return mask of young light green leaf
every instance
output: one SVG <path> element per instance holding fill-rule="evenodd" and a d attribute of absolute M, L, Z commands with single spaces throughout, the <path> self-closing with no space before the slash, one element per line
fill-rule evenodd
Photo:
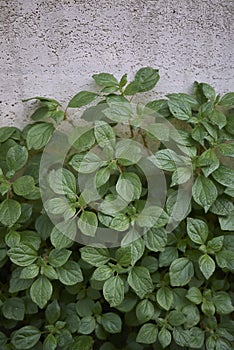
<path fill-rule="evenodd" d="M 54 127 L 53 124 L 49 123 L 40 123 L 33 125 L 29 130 L 26 137 L 27 145 L 29 150 L 32 149 L 38 150 L 45 146 L 49 141 L 54 131 Z"/>
<path fill-rule="evenodd" d="M 111 307 L 115 307 L 121 304 L 124 299 L 124 284 L 121 278 L 118 275 L 116 276 L 111 277 L 105 281 L 103 288 L 103 293 L 104 297 L 109 303 Z"/>
<path fill-rule="evenodd" d="M 208 228 L 207 224 L 203 221 L 199 219 L 187 218 L 187 231 L 189 236 L 192 241 L 200 245 L 205 244 L 206 241 L 208 236 Z"/>
<path fill-rule="evenodd" d="M 234 92 L 230 92 L 228 93 L 227 93 L 223 96 L 219 102 L 219 105 L 227 107 L 230 107 L 234 105 Z"/>
<path fill-rule="evenodd" d="M 79 330 L 78 328 L 79 333 L 87 335 L 87 334 L 91 334 L 94 331 L 96 324 L 95 318 L 91 316 L 86 316 L 82 318 L 79 325 Z"/>
<path fill-rule="evenodd" d="M 30 265 L 23 268 L 21 272 L 20 277 L 22 279 L 32 279 L 36 277 L 39 273 L 39 266 L 36 264 L 30 264 Z"/>
<path fill-rule="evenodd" d="M 194 268 L 192 262 L 187 258 L 183 257 L 175 260 L 172 263 L 169 270 L 169 274 L 172 287 L 173 286 L 183 286 L 190 282 L 190 281 L 194 275 Z"/>
<path fill-rule="evenodd" d="M 145 208 L 137 215 L 136 222 L 138 226 L 146 228 L 150 228 L 154 227 L 155 228 L 159 228 L 165 225 L 168 221 L 168 216 L 164 210 L 160 207 L 154 206 L 150 206 Z"/>
<path fill-rule="evenodd" d="M 111 173 L 109 169 L 107 168 L 103 168 L 99 170 L 98 170 L 96 174 L 95 175 L 95 184 L 97 188 L 99 188 L 103 185 L 107 183 L 110 177 Z"/>
<path fill-rule="evenodd" d="M 201 271 L 206 279 L 209 279 L 213 274 L 215 270 L 215 263 L 213 259 L 207 254 L 204 254 L 199 258 L 198 263 Z"/>
<path fill-rule="evenodd" d="M 205 212 L 207 212 L 211 206 L 215 201 L 218 195 L 218 193 L 217 189 L 215 185 L 211 180 L 207 178 L 202 175 L 198 176 L 192 188 L 192 194 L 195 201 L 197 203 L 204 208 Z"/>
<path fill-rule="evenodd" d="M 141 266 L 137 266 L 132 268 L 128 276 L 127 280 L 130 286 L 140 298 L 142 298 L 153 291 L 153 285 L 151 277 L 147 268 Z"/>
<path fill-rule="evenodd" d="M 53 288 L 51 283 L 48 278 L 44 276 L 40 276 L 39 278 L 34 281 L 30 289 L 30 294 L 31 298 L 35 304 L 36 303 L 42 310 L 44 308 L 47 303 L 50 299 L 52 295 Z"/>
<path fill-rule="evenodd" d="M 98 94 L 92 92 L 86 91 L 82 91 L 78 93 L 69 101 L 68 106 L 68 108 L 79 108 L 88 104 L 92 102 L 97 98 Z"/>
<path fill-rule="evenodd" d="M 57 347 L 57 341 L 55 337 L 55 336 L 51 333 L 47 335 L 43 343 L 43 350 L 55 350 Z"/>

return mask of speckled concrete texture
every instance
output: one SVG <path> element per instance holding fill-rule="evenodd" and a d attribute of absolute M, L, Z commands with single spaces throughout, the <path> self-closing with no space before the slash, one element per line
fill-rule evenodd
<path fill-rule="evenodd" d="M 39 95 L 54 97 L 64 102 L 81 89 L 93 89 L 92 74 L 103 71 L 115 73 L 118 78 L 122 73 L 129 72 L 131 77 L 139 67 L 150 65 L 160 69 L 161 79 L 155 90 L 161 95 L 170 92 L 191 90 L 193 80 L 204 81 L 212 84 L 221 92 L 234 90 L 234 44 L 233 40 L 234 28 L 234 0 L 118 0 L 114 1 L 102 0 L 0 0 L 1 43 L 0 66 L 0 97 L 1 125 L 25 125 L 29 119 L 29 109 L 20 101 L 24 98 Z"/>

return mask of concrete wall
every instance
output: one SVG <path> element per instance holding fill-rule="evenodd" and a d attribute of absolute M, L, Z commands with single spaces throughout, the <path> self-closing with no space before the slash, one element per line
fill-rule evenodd
<path fill-rule="evenodd" d="M 122 73 L 129 72 L 131 77 L 139 67 L 150 65 L 160 69 L 161 79 L 156 90 L 159 94 L 181 91 L 190 91 L 194 80 L 205 81 L 212 84 L 221 92 L 234 90 L 234 50 L 233 46 L 234 22 L 234 0 L 118 0 L 114 1 L 102 0 L 0 0 L 0 12 L 2 29 L 0 63 L 0 99 L 1 125 L 25 125 L 29 119 L 29 109 L 20 101 L 25 98 L 37 95 L 49 96 L 65 101 L 81 89 L 93 89 L 91 74 L 104 71 L 115 73 L 118 78 Z"/>

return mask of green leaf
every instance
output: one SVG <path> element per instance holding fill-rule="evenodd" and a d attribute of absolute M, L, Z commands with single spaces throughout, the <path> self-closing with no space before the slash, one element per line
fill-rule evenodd
<path fill-rule="evenodd" d="M 94 74 L 92 77 L 98 85 L 105 87 L 118 87 L 119 85 L 118 81 L 112 74 L 108 73 L 101 73 L 97 74 Z"/>
<path fill-rule="evenodd" d="M 220 225 L 222 230 L 227 231 L 233 231 L 234 229 L 234 211 L 231 211 L 233 212 L 229 215 L 224 217 L 220 217 L 218 218 L 219 220 Z"/>
<path fill-rule="evenodd" d="M 79 349 L 86 350 L 91 350 L 93 349 L 93 345 L 94 341 L 92 337 L 91 336 L 83 335 L 82 336 L 76 337 L 74 343 L 72 343 L 70 347 L 71 347 L 70 350 L 75 350 Z"/>
<path fill-rule="evenodd" d="M 55 193 L 60 194 L 76 194 L 76 179 L 74 175 L 68 170 L 64 168 L 56 170 L 52 170 L 49 174 L 49 184 L 51 188 Z"/>
<path fill-rule="evenodd" d="M 213 259 L 207 254 L 205 254 L 201 256 L 198 261 L 200 269 L 206 279 L 209 279 L 213 274 L 215 270 L 215 263 Z"/>
<path fill-rule="evenodd" d="M 225 186 L 229 187 L 234 188 L 234 170 L 226 166 L 222 165 L 216 170 L 216 171 L 212 173 L 213 178 L 219 183 Z"/>
<path fill-rule="evenodd" d="M 219 129 L 221 129 L 226 125 L 227 121 L 226 117 L 224 113 L 215 109 L 209 114 L 209 118 L 212 123 L 218 126 Z"/>
<path fill-rule="evenodd" d="M 11 298 L 10 298 L 5 301 L 2 307 L 2 312 L 4 317 L 8 319 L 14 320 L 21 321 L 24 319 L 25 311 L 25 306 L 23 300 L 19 298 L 15 297 Z"/>
<path fill-rule="evenodd" d="M 18 145 L 11 147 L 8 151 L 6 157 L 6 163 L 8 167 L 9 170 L 17 171 L 21 169 L 27 163 L 28 157 L 28 152 L 26 148 L 26 147 Z"/>
<path fill-rule="evenodd" d="M 142 185 L 140 179 L 136 174 L 127 172 L 123 172 L 125 173 L 121 173 L 116 184 L 116 190 L 117 192 L 121 197 L 122 198 L 129 203 L 130 202 L 136 199 L 139 199 L 141 195 L 142 189 Z"/>
<path fill-rule="evenodd" d="M 44 203 L 44 206 L 47 212 L 48 212 L 55 215 L 60 215 L 62 214 L 65 220 L 67 220 L 71 218 L 75 215 L 76 211 L 76 210 L 65 196 L 61 198 L 56 197 L 51 199 L 50 199 Z"/>
<path fill-rule="evenodd" d="M 145 323 L 140 329 L 137 336 L 136 341 L 136 342 L 146 344 L 152 344 L 156 342 L 158 334 L 158 329 L 156 325 L 151 323 Z"/>
<path fill-rule="evenodd" d="M 41 336 L 41 333 L 39 329 L 33 326 L 24 326 L 13 333 L 13 335 L 11 341 L 13 345 L 16 349 L 23 350 L 31 349 L 32 348 L 36 345 L 39 340 Z"/>
<path fill-rule="evenodd" d="M 79 152 L 79 153 L 85 151 L 90 150 L 91 148 L 95 143 L 94 131 L 92 127 L 91 129 L 90 126 L 79 126 L 73 130 L 69 136 L 69 141 L 72 146 L 76 148 Z"/>
<path fill-rule="evenodd" d="M 192 112 L 190 104 L 182 99 L 180 101 L 172 99 L 171 98 L 168 102 L 168 105 L 169 109 L 174 117 L 180 120 L 185 120 L 185 121 L 190 119 L 191 116 L 192 118 Z"/>
<path fill-rule="evenodd" d="M 202 175 L 198 176 L 192 188 L 192 194 L 195 201 L 197 203 L 204 208 L 205 212 L 207 212 L 211 206 L 215 201 L 218 195 L 218 192 L 216 187 L 212 181 Z"/>
<path fill-rule="evenodd" d="M 104 248 L 100 248 L 96 247 L 86 246 L 87 247 L 82 247 L 80 250 L 82 259 L 92 265 L 97 267 L 101 266 L 105 264 L 109 261 L 110 257 L 108 249 Z"/>
<path fill-rule="evenodd" d="M 51 283 L 48 278 L 44 276 L 40 276 L 39 278 L 34 281 L 30 289 L 30 294 L 31 298 L 35 304 L 36 303 L 42 310 L 44 308 L 47 303 L 50 299 L 52 295 L 53 288 Z"/>
<path fill-rule="evenodd" d="M 173 286 L 183 286 L 189 283 L 192 278 L 194 275 L 194 268 L 192 262 L 188 259 L 184 257 L 174 260 L 172 263 L 169 270 L 169 274 L 172 287 Z"/>
<path fill-rule="evenodd" d="M 205 335 L 203 330 L 197 327 L 194 327 L 190 329 L 190 333 L 189 346 L 192 348 L 197 349 L 201 349 L 204 343 L 204 337 Z"/>
<path fill-rule="evenodd" d="M 202 168 L 202 170 L 205 176 L 207 177 L 216 170 L 219 166 L 219 160 L 216 155 L 214 151 L 212 149 L 208 149 L 208 150 L 202 153 L 201 156 L 198 157 L 197 162 L 197 166 Z"/>
<path fill-rule="evenodd" d="M 234 92 L 230 92 L 228 93 L 227 93 L 223 96 L 219 102 L 219 105 L 227 107 L 230 107 L 234 105 Z"/>
<path fill-rule="evenodd" d="M 167 243 L 167 233 L 162 229 L 156 229 L 152 228 L 143 236 L 145 243 L 146 247 L 151 251 L 156 251 L 154 252 L 162 251 L 164 250 Z"/>
<path fill-rule="evenodd" d="M 24 244 L 19 244 L 18 246 L 11 248 L 8 252 L 9 258 L 10 256 L 11 261 L 17 265 L 22 266 L 27 266 L 32 264 L 37 258 L 37 254 L 36 250 L 32 247 L 28 245 Z"/>
<path fill-rule="evenodd" d="M 34 190 L 35 186 L 34 180 L 33 177 L 29 176 L 30 175 L 26 175 L 21 177 L 14 181 L 13 185 L 13 189 L 16 194 L 20 196 L 22 196 L 26 195 L 30 193 Z"/>
<path fill-rule="evenodd" d="M 145 300 L 140 301 L 137 306 L 136 309 L 136 315 L 138 319 L 141 323 L 143 323 L 147 322 L 152 319 L 153 316 L 155 311 L 153 303 L 147 299 L 143 299 Z"/>
<path fill-rule="evenodd" d="M 124 92 L 125 95 L 133 95 L 137 93 L 144 92 L 148 91 L 154 88 L 158 81 L 160 77 L 157 69 L 154 69 L 150 67 L 144 67 L 137 71 L 137 72 L 134 78 L 134 81 L 127 85 Z"/>
<path fill-rule="evenodd" d="M 110 106 L 103 111 L 103 112 L 106 117 L 115 122 L 119 123 L 126 122 L 132 117 L 133 113 L 132 105 L 128 102 L 124 102 L 110 102 L 108 105 Z"/>
<path fill-rule="evenodd" d="M 216 254 L 216 259 L 218 266 L 222 268 L 226 268 L 233 272 L 234 272 L 234 256 L 233 251 L 225 249 L 223 249 L 217 253 Z"/>
<path fill-rule="evenodd" d="M 157 292 L 156 296 L 158 304 L 164 309 L 168 311 L 171 307 L 174 299 L 173 295 L 173 291 L 168 287 L 161 287 Z"/>
<path fill-rule="evenodd" d="M 68 106 L 68 108 L 79 108 L 88 104 L 95 100 L 97 98 L 98 94 L 92 92 L 86 91 L 82 91 L 78 93 L 69 101 Z"/>
<path fill-rule="evenodd" d="M 83 281 L 83 277 L 82 272 L 78 263 L 74 261 L 69 261 L 66 263 L 61 267 L 57 268 L 58 276 L 59 280 L 65 285 L 66 285 L 70 286 Z"/>
<path fill-rule="evenodd" d="M 20 277 L 22 279 L 32 279 L 36 277 L 39 273 L 39 266 L 35 264 L 31 264 L 31 265 L 24 267 L 21 272 Z"/>
<path fill-rule="evenodd" d="M 116 145 L 116 151 L 115 155 L 118 160 L 118 163 L 125 166 L 138 163 L 142 157 L 142 150 L 138 143 L 130 139 L 120 140 Z"/>
<path fill-rule="evenodd" d="M 203 299 L 202 300 L 202 295 L 200 291 L 197 287 L 191 287 L 188 291 L 186 295 L 186 298 L 190 300 L 192 303 L 199 304 L 201 303 Z"/>
<path fill-rule="evenodd" d="M 0 143 L 2 143 L 8 140 L 18 129 L 14 127 L 0 127 Z"/>
<path fill-rule="evenodd" d="M 161 252 L 160 251 L 159 258 L 159 267 L 168 266 L 172 263 L 172 261 L 178 258 L 178 251 L 176 247 L 165 247 L 165 250 Z"/>
<path fill-rule="evenodd" d="M 216 309 L 216 312 L 220 315 L 225 315 L 230 314 L 234 311 L 234 307 L 233 307 L 231 298 L 227 292 L 226 292 L 220 291 L 222 292 L 217 292 L 212 299 Z"/>
<path fill-rule="evenodd" d="M 159 228 L 165 225 L 168 221 L 168 216 L 164 210 L 160 207 L 154 206 L 148 206 L 150 207 L 145 207 L 138 215 L 136 219 L 136 222 L 138 226 L 146 228 L 150 228 L 154 227 L 155 228 Z"/>
<path fill-rule="evenodd" d="M 214 237 L 214 238 L 208 241 L 207 248 L 208 252 L 212 253 L 216 253 L 220 251 L 222 249 L 224 240 L 224 236 L 217 236 L 219 237 Z"/>
<path fill-rule="evenodd" d="M 85 316 L 87 317 L 83 317 L 80 322 L 78 332 L 79 330 L 79 333 L 87 335 L 87 334 L 91 334 L 94 331 L 96 324 L 95 318 L 91 316 Z"/>
<path fill-rule="evenodd" d="M 99 188 L 108 182 L 109 179 L 111 174 L 110 170 L 107 168 L 103 168 L 99 170 L 98 170 L 96 174 L 95 175 L 95 184 L 97 188 Z"/>
<path fill-rule="evenodd" d="M 116 139 L 115 133 L 111 126 L 107 123 L 103 121 L 97 121 L 95 122 L 94 133 L 95 137 L 99 146 L 103 148 L 108 147 L 114 147 Z"/>
<path fill-rule="evenodd" d="M 118 248 L 115 254 L 115 259 L 116 259 L 118 264 L 125 267 L 130 265 L 132 260 L 131 247 L 129 246 L 125 247 Z"/>
<path fill-rule="evenodd" d="M 11 227 L 12 226 L 16 223 L 19 218 L 21 214 L 21 208 L 20 203 L 12 199 L 5 199 L 0 205 L 0 222 L 5 226 Z"/>
<path fill-rule="evenodd" d="M 158 335 L 158 339 L 163 348 L 165 348 L 170 345 L 172 338 L 170 331 L 169 332 L 166 328 L 162 328 L 159 332 Z"/>
<path fill-rule="evenodd" d="M 83 174 L 87 174 L 92 173 L 98 169 L 103 165 L 105 165 L 105 162 L 100 159 L 95 153 L 89 152 L 84 156 L 77 169 L 78 172 Z"/>
<path fill-rule="evenodd" d="M 76 233 L 76 225 L 75 221 L 72 221 L 68 223 L 65 222 L 60 225 L 58 224 L 57 226 L 53 228 L 51 233 L 50 238 L 52 244 L 55 248 L 60 249 L 68 247 L 72 244 L 74 238 Z M 66 234 L 62 233 L 65 232 Z"/>
<path fill-rule="evenodd" d="M 168 322 L 173 326 L 179 326 L 185 323 L 186 319 L 184 315 L 181 311 L 173 310 L 169 313 L 168 318 Z"/>
<path fill-rule="evenodd" d="M 41 275 L 43 275 L 47 277 L 51 280 L 58 279 L 58 275 L 56 271 L 52 266 L 46 265 L 47 266 L 42 266 L 41 269 Z"/>
<path fill-rule="evenodd" d="M 84 235 L 94 237 L 98 226 L 98 220 L 96 214 L 92 212 L 85 210 L 87 211 L 83 211 L 78 221 L 78 227 L 80 230 Z"/>
<path fill-rule="evenodd" d="M 122 324 L 121 318 L 117 314 L 110 312 L 103 314 L 103 315 L 101 319 L 101 323 L 104 328 L 108 333 L 112 334 L 119 333 L 121 332 Z"/>
<path fill-rule="evenodd" d="M 27 145 L 29 150 L 32 149 L 38 150 L 45 146 L 49 141 L 54 131 L 54 127 L 53 124 L 49 123 L 40 123 L 33 125 L 28 132 L 26 137 Z"/>
<path fill-rule="evenodd" d="M 50 251 L 48 258 L 48 262 L 54 267 L 60 267 L 64 265 L 66 263 L 70 256 L 72 252 L 66 249 L 54 249 Z"/>
<path fill-rule="evenodd" d="M 189 330 L 184 330 L 180 327 L 175 327 L 173 331 L 173 338 L 176 343 L 177 344 L 182 347 L 189 346 L 190 346 L 190 334 Z"/>
<path fill-rule="evenodd" d="M 51 333 L 47 335 L 43 343 L 43 350 L 55 350 L 57 347 L 57 341 L 55 337 L 55 336 Z"/>
<path fill-rule="evenodd" d="M 198 244 L 205 244 L 206 241 L 208 236 L 208 228 L 207 224 L 203 221 L 198 219 L 188 218 L 187 219 L 187 231 L 189 236 L 192 241 Z"/>
<path fill-rule="evenodd" d="M 95 270 L 92 276 L 92 279 L 99 281 L 104 281 L 108 279 L 113 276 L 114 271 L 110 267 L 106 265 L 101 265 L 103 266 L 100 266 L 96 269 Z"/>
<path fill-rule="evenodd" d="M 141 266 L 137 266 L 132 268 L 129 274 L 127 279 L 128 283 L 130 286 L 140 298 L 142 298 L 153 291 L 153 285 L 151 277 L 147 268 Z"/>
<path fill-rule="evenodd" d="M 173 171 L 177 170 L 178 167 L 185 167 L 190 165 L 190 161 L 189 158 L 177 154 L 172 150 L 168 149 L 164 149 L 159 151 L 153 156 L 150 157 L 151 162 L 159 168 L 168 171 Z"/>
<path fill-rule="evenodd" d="M 8 232 L 5 236 L 5 242 L 8 246 L 12 248 L 16 246 L 20 243 L 20 234 L 16 231 L 12 231 L 12 230 Z"/>
<path fill-rule="evenodd" d="M 50 323 L 48 324 L 53 324 L 57 321 L 59 320 L 60 316 L 60 308 L 59 304 L 57 300 L 53 300 L 47 307 L 45 311 L 46 320 Z"/>
<path fill-rule="evenodd" d="M 229 157 L 234 157 L 234 143 L 222 143 L 217 146 L 218 151 L 223 155 Z"/>
<path fill-rule="evenodd" d="M 103 288 L 103 293 L 104 297 L 109 303 L 111 307 L 115 307 L 119 305 L 123 302 L 124 296 L 124 284 L 121 278 L 118 275 L 116 276 L 111 277 L 105 281 Z"/>
<path fill-rule="evenodd" d="M 234 210 L 234 206 L 231 200 L 232 199 L 230 199 L 226 197 L 219 197 L 214 203 L 209 210 L 213 213 L 217 215 L 227 215 L 231 214 Z"/>

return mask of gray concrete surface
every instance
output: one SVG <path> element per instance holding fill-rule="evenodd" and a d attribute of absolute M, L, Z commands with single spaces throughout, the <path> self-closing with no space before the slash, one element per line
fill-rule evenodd
<path fill-rule="evenodd" d="M 150 65 L 160 69 L 161 79 L 155 90 L 160 96 L 167 92 L 190 91 L 194 80 L 209 82 L 221 92 L 234 90 L 234 44 L 233 40 L 234 28 L 234 0 L 118 0 L 114 1 L 102 0 L 95 1 L 89 0 L 0 0 L 1 34 L 0 77 L 0 124 L 22 126 L 29 121 L 29 109 L 20 101 L 24 98 L 39 95 L 54 97 L 64 102 L 81 89 L 92 89 L 94 85 L 91 78 L 92 74 L 103 71 L 115 73 L 118 78 L 122 73 L 129 72 L 131 77 L 136 70 L 143 66 Z"/>

